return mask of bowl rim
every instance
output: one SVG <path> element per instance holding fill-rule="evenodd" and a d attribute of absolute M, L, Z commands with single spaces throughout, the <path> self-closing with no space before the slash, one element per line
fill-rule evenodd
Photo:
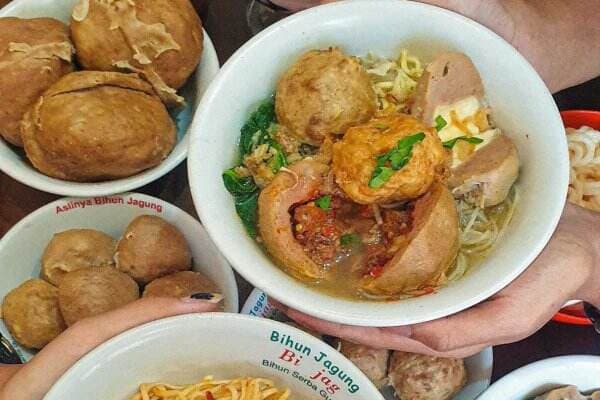
<path fill-rule="evenodd" d="M 237 272 L 253 285 L 290 306 L 315 317 L 344 324 L 363 326 L 394 326 L 414 324 L 433 320 L 457 313 L 481 302 L 504 288 L 526 270 L 542 251 L 552 236 L 558 224 L 567 197 L 568 181 L 568 168 L 562 172 L 562 188 L 557 185 L 556 194 L 558 200 L 554 206 L 552 218 L 546 220 L 546 229 L 537 242 L 530 250 L 527 257 L 523 257 L 521 265 L 499 278 L 496 282 L 475 295 L 460 300 L 442 309 L 428 310 L 425 316 L 407 317 L 393 313 L 389 303 L 370 303 L 356 302 L 327 295 L 302 287 L 302 296 L 290 297 L 282 285 L 272 285 L 266 288 L 260 274 L 251 274 L 243 265 L 242 259 L 229 250 L 228 239 L 219 233 L 217 225 L 223 222 L 211 219 L 211 210 L 203 206 L 203 198 L 207 193 L 195 176 L 197 165 L 201 164 L 201 150 L 193 144 L 200 139 L 202 121 L 208 119 L 209 106 L 219 94 L 223 82 L 245 57 L 247 51 L 257 46 L 276 31 L 284 31 L 288 25 L 297 25 L 298 21 L 310 17 L 322 17 L 321 12 L 337 9 L 348 13 L 366 7 L 376 6 L 380 9 L 385 6 L 424 9 L 432 13 L 439 13 L 462 24 L 470 25 L 484 36 L 507 48 L 519 62 L 540 89 L 540 94 L 552 99 L 550 92 L 539 75 L 531 65 L 517 50 L 498 35 L 484 26 L 466 17 L 439 7 L 413 2 L 399 2 L 395 0 L 355 0 L 329 3 L 302 11 L 280 21 L 260 32 L 241 47 L 227 60 L 207 90 L 198 108 L 193 122 L 188 165 L 188 174 L 191 192 L 195 207 L 209 234 Z M 320 299 L 330 301 L 336 301 L 340 307 L 314 307 Z M 342 310 L 341 304 L 354 306 L 354 311 L 360 307 L 360 313 L 354 313 Z M 560 118 L 556 103 L 552 100 L 551 105 L 558 126 Z M 568 163 L 566 137 L 562 146 Z M 364 318 L 368 311 L 369 318 Z"/>
<path fill-rule="evenodd" d="M 45 192 L 62 196 L 75 197 L 88 197 L 110 195 L 131 191 L 153 182 L 159 179 L 173 170 L 187 158 L 189 147 L 189 140 L 191 133 L 191 120 L 188 128 L 181 139 L 175 145 L 172 151 L 161 163 L 154 167 L 140 172 L 131 176 L 112 180 L 96 182 L 76 182 L 50 177 L 38 171 L 26 161 L 27 165 L 23 166 L 3 157 L 0 157 L 0 170 L 13 179 L 29 187 Z M 203 50 L 201 60 L 193 73 L 199 74 L 201 63 L 206 62 L 206 71 L 205 75 L 212 75 L 213 80 L 220 68 L 220 64 L 217 53 L 211 38 L 203 27 Z M 29 7 L 36 6 L 35 0 L 13 0 L 0 10 L 0 17 L 12 16 L 18 14 L 18 10 L 30 3 Z M 15 151 L 12 145 L 0 138 L 0 145 L 7 147 L 9 151 Z M 209 80 L 204 92 L 211 85 Z M 192 116 L 196 107 L 192 104 Z M 195 103 L 200 104 L 201 95 Z"/>
<path fill-rule="evenodd" d="M 176 326 L 183 324 L 203 323 L 210 324 L 212 320 L 225 324 L 229 321 L 239 322 L 244 325 L 262 325 L 264 330 L 273 329 L 289 329 L 298 337 L 307 342 L 316 344 L 315 348 L 326 346 L 329 352 L 337 355 L 344 365 L 344 370 L 349 371 L 362 379 L 361 388 L 368 388 L 370 395 L 375 395 L 374 400 L 385 400 L 373 384 L 358 368 L 355 364 L 334 348 L 305 332 L 293 326 L 270 320 L 236 313 L 211 312 L 207 313 L 198 313 L 186 314 L 155 320 L 128 330 L 106 341 L 85 355 L 66 371 L 55 383 L 43 399 L 48 399 L 52 396 L 56 397 L 60 387 L 66 385 L 69 381 L 89 372 L 99 358 L 104 355 L 108 356 L 120 349 L 118 344 L 130 342 L 137 337 L 146 337 L 160 331 L 168 330 L 177 331 Z"/>
<path fill-rule="evenodd" d="M 577 129 L 584 125 L 586 125 L 596 130 L 600 130 L 600 110 L 574 109 L 570 109 L 568 110 L 564 110 L 560 112 L 561 118 L 566 128 L 572 128 Z M 573 126 L 578 125 L 580 126 Z"/>

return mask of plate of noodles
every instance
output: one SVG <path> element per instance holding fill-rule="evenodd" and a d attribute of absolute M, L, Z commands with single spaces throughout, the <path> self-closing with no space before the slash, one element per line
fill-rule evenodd
<path fill-rule="evenodd" d="M 568 154 L 563 125 L 552 98 L 540 77 L 516 50 L 487 29 L 463 17 L 441 9 L 411 2 L 360 1 L 332 3 L 293 15 L 255 36 L 228 61 L 203 98 L 193 123 L 188 169 L 195 206 L 210 236 L 235 269 L 255 286 L 290 306 L 320 318 L 353 325 L 395 326 L 432 320 L 463 310 L 496 293 L 522 272 L 545 246 L 561 215 L 568 184 Z"/>
<path fill-rule="evenodd" d="M 343 400 L 358 399 L 383 400 L 382 396 L 365 376 L 351 363 L 333 348 L 314 337 L 298 329 L 275 321 L 236 314 L 212 313 L 208 314 L 180 316 L 156 321 L 128 331 L 110 340 L 85 356 L 62 376 L 46 396 L 45 400 L 82 399 L 150 400 L 314 400 L 318 399 Z"/>

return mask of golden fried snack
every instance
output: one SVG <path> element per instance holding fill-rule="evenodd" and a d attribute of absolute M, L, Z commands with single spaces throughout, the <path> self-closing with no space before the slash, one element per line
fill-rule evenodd
<path fill-rule="evenodd" d="M 36 349 L 41 349 L 66 329 L 65 323 L 59 309 L 58 296 L 58 289 L 52 285 L 40 279 L 32 279 L 25 282 L 7 294 L 2 302 L 2 317 L 9 331 L 15 340 L 24 347 Z"/>
<path fill-rule="evenodd" d="M 68 326 L 72 325 L 76 322 L 85 318 L 94 316 L 117 308 L 139 298 L 139 288 L 135 281 L 126 274 L 110 267 L 91 267 L 69 272 L 64 276 L 58 289 L 58 298 L 61 312 Z"/>
<path fill-rule="evenodd" d="M 148 215 L 142 215 L 131 221 L 117 245 L 115 259 L 117 269 L 128 274 L 141 284 L 145 284 L 163 276 L 180 271 L 189 270 L 191 266 L 191 252 L 184 236 L 176 227 L 159 217 Z"/>
<path fill-rule="evenodd" d="M 170 274 L 154 280 L 147 284 L 143 293 L 143 297 L 174 297 L 181 298 L 188 297 L 195 293 L 218 293 L 219 290 L 215 283 L 201 273 L 193 271 L 182 271 L 176 273 Z"/>
<path fill-rule="evenodd" d="M 20 130 L 20 123 L 24 114 L 43 92 L 61 77 L 73 70 L 72 57 L 73 47 L 70 41 L 68 27 L 61 22 L 50 18 L 23 19 L 11 17 L 0 18 L 0 135 L 9 142 L 18 146 L 22 146 Z"/>
<path fill-rule="evenodd" d="M 79 61 L 86 69 L 106 71 L 116 71 L 123 68 L 133 71 L 141 71 L 165 101 L 180 101 L 173 90 L 180 88 L 196 68 L 199 62 L 203 48 L 203 33 L 201 21 L 189 0 L 80 0 L 73 10 L 71 28 L 74 43 L 76 47 Z"/>
<path fill-rule="evenodd" d="M 159 164 L 172 151 L 176 138 L 176 128 L 165 107 L 149 85 L 134 74 L 82 71 L 66 75 L 46 91 L 27 113 L 22 121 L 22 137 L 27 155 L 34 167 L 48 176 L 71 181 L 91 182 L 128 177 Z"/>
<path fill-rule="evenodd" d="M 340 339 L 340 352 L 359 368 L 372 382 L 379 389 L 385 386 L 388 382 L 387 374 L 390 351 L 385 349 L 377 349 Z"/>
<path fill-rule="evenodd" d="M 399 398 L 409 400 L 451 400 L 466 384 L 467 375 L 463 360 L 440 358 L 396 351 L 392 354 L 389 372 L 389 379 Z"/>
<path fill-rule="evenodd" d="M 113 238 L 102 232 L 90 229 L 73 229 L 55 234 L 47 246 L 42 256 L 41 277 L 54 285 L 59 285 L 63 277 L 69 272 L 83 268 L 94 267 L 109 267 L 114 265 L 113 257 L 115 249 L 115 242 Z"/>
<path fill-rule="evenodd" d="M 362 204 L 380 204 L 416 198 L 427 192 L 435 181 L 443 180 L 447 169 L 448 155 L 435 131 L 414 118 L 403 114 L 391 114 L 393 115 L 377 116 L 366 123 L 349 129 L 342 140 L 334 144 L 332 168 L 338 184 L 353 201 Z M 400 140 L 423 132 L 425 138 L 414 145 L 407 163 L 398 170 L 393 170 L 391 176 L 377 188 L 371 185 L 374 173 L 377 167 L 378 157 L 387 154 L 395 148 Z"/>
<path fill-rule="evenodd" d="M 342 134 L 350 127 L 367 121 L 376 111 L 376 98 L 368 75 L 357 59 L 346 55 L 336 47 L 325 50 L 313 50 L 306 53 L 291 67 L 282 76 L 277 86 L 276 95 L 276 111 L 279 123 L 289 129 L 291 133 L 303 142 L 319 146 L 327 136 Z"/>

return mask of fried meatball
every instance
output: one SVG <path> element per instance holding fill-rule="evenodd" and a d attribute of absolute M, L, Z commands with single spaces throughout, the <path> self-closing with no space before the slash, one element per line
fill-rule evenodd
<path fill-rule="evenodd" d="M 78 59 L 85 69 L 107 71 L 116 71 L 120 68 L 126 68 L 132 71 L 141 71 L 159 92 L 168 96 L 172 89 L 180 88 L 197 67 L 203 50 L 203 36 L 202 23 L 189 0 L 113 0 L 109 1 L 97 0 L 80 0 L 73 10 L 71 24 L 72 37 L 77 51 Z"/>
<path fill-rule="evenodd" d="M 40 279 L 33 279 L 25 282 L 7 294 L 2 303 L 2 317 L 9 331 L 15 340 L 24 347 L 35 349 L 41 349 L 66 329 L 65 323 L 59 309 L 58 296 L 58 289 L 52 285 Z"/>
<path fill-rule="evenodd" d="M 393 352 L 389 370 L 389 379 L 399 398 L 409 400 L 448 400 L 453 398 L 466 384 L 467 375 L 463 359 L 453 359 L 441 358 L 402 352 Z"/>
<path fill-rule="evenodd" d="M 165 276 L 154 280 L 146 286 L 143 293 L 143 297 L 175 297 L 180 298 L 187 297 L 195 293 L 217 293 L 219 290 L 215 283 L 201 273 L 193 271 L 183 271 Z"/>
<path fill-rule="evenodd" d="M 133 74 L 106 72 L 81 71 L 66 75 L 45 92 L 24 117 L 22 125 L 22 137 L 27 155 L 34 167 L 48 176 L 71 181 L 92 182 L 127 177 L 157 165 L 171 152 L 176 140 L 176 128 L 166 109 L 149 84 Z"/>
<path fill-rule="evenodd" d="M 314 145 L 320 145 L 327 136 L 338 134 L 342 134 L 350 127 L 367 121 L 376 112 L 376 98 L 368 75 L 357 59 L 346 55 L 338 49 L 331 48 L 327 50 L 315 50 L 307 52 L 291 67 L 283 75 L 278 83 L 276 93 L 276 112 L 279 123 L 288 128 L 292 134 L 302 141 Z"/>
<path fill-rule="evenodd" d="M 390 350 L 373 348 L 343 340 L 340 340 L 340 352 L 344 355 L 362 371 L 373 383 L 379 390 L 388 383 L 387 373 Z"/>
<path fill-rule="evenodd" d="M 50 18 L 23 19 L 11 17 L 0 18 L 0 135 L 13 145 L 22 146 L 20 130 L 20 123 L 23 116 L 28 109 L 38 98 L 42 93 L 62 76 L 72 71 L 73 66 L 71 61 L 73 50 L 69 37 L 68 27 L 61 22 Z"/>
<path fill-rule="evenodd" d="M 85 318 L 90 317 L 115 309 L 139 298 L 139 288 L 135 281 L 126 274 L 110 267 L 91 267 L 69 272 L 64 276 L 58 289 L 58 298 L 61 312 L 68 326 L 72 325 L 76 322 Z"/>
<path fill-rule="evenodd" d="M 115 243 L 114 239 L 102 232 L 89 229 L 73 229 L 55 234 L 47 246 L 42 256 L 41 277 L 54 285 L 58 285 L 66 273 L 82 268 L 93 267 L 108 267 L 114 265 L 113 257 L 115 249 Z"/>
<path fill-rule="evenodd" d="M 189 270 L 191 266 L 191 252 L 184 236 L 177 228 L 159 217 L 148 215 L 144 215 L 136 218 L 129 224 L 117 245 L 117 250 L 115 256 L 116 268 L 128 274 L 141 284 L 145 284 L 155 279 L 180 271 Z"/>
<path fill-rule="evenodd" d="M 402 113 L 375 117 L 366 123 L 349 129 L 342 140 L 334 144 L 332 168 L 338 184 L 346 194 L 354 201 L 361 204 L 380 204 L 416 198 L 427 192 L 433 183 L 444 178 L 447 169 L 448 155 L 436 133 L 414 118 Z M 378 157 L 390 152 L 401 139 L 421 132 L 425 133 L 425 138 L 414 145 L 408 163 L 393 173 L 389 179 L 379 187 L 370 187 L 369 183 L 377 166 Z"/>

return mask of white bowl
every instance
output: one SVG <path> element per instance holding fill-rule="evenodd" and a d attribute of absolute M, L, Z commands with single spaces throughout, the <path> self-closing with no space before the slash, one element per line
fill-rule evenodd
<path fill-rule="evenodd" d="M 496 382 L 477 399 L 480 400 L 518 400 L 529 399 L 556 388 L 569 385 L 576 385 L 581 392 L 585 393 L 595 390 L 600 390 L 600 356 L 594 356 L 572 355 L 552 358 L 536 362 L 516 370 Z"/>
<path fill-rule="evenodd" d="M 223 67 L 205 94 L 193 122 L 188 165 L 190 183 L 195 205 L 208 232 L 235 269 L 250 282 L 285 304 L 317 317 L 346 324 L 374 326 L 389 326 L 411 324 L 440 318 L 473 306 L 497 292 L 517 277 L 537 256 L 549 240 L 558 222 L 565 201 L 568 182 L 568 155 L 565 133 L 556 105 L 542 80 L 522 56 L 505 41 L 484 27 L 466 18 L 443 9 L 417 3 L 393 0 L 362 1 L 358 0 L 320 6 L 289 17 L 261 32 L 235 53 Z M 513 219 L 505 235 L 485 262 L 462 279 L 434 294 L 396 302 L 364 302 L 332 297 L 310 288 L 284 273 L 246 233 L 235 211 L 233 199 L 223 186 L 221 172 L 236 164 L 239 129 L 258 102 L 272 94 L 282 72 L 307 49 L 338 45 L 350 54 L 363 55 L 370 51 L 389 56 L 395 56 L 403 46 L 428 59 L 434 53 L 444 50 L 462 51 L 472 58 L 482 76 L 495 121 L 517 144 L 522 165 L 519 183 L 521 198 Z"/>
<path fill-rule="evenodd" d="M 493 351 L 491 347 L 487 347 L 482 351 L 472 356 L 465 359 L 465 365 L 467 372 L 467 381 L 465 386 L 457 395 L 453 397 L 453 400 L 474 400 L 490 385 L 493 368 Z M 270 303 L 267 295 L 259 289 L 254 289 L 244 304 L 240 313 L 284 322 L 290 320 L 284 316 Z M 384 387 L 382 393 L 386 400 L 396 400 L 393 388 L 389 387 Z"/>
<path fill-rule="evenodd" d="M 201 272 L 215 282 L 225 297 L 225 311 L 238 313 L 238 289 L 232 269 L 213 244 L 200 223 L 190 215 L 173 205 L 157 198 L 137 193 L 131 193 L 114 196 L 107 196 L 92 198 L 69 198 L 57 200 L 31 213 L 12 228 L 0 241 L 0 259 L 2 263 L 0 267 L 0 303 L 6 294 L 27 280 L 39 277 L 41 257 L 45 248 L 55 233 L 74 228 L 88 228 L 103 231 L 117 240 L 131 220 L 140 215 L 156 215 L 175 225 L 182 233 L 189 244 L 194 262 L 194 270 Z M 9 339 L 23 360 L 27 361 L 33 356 L 32 352 L 20 346 L 13 340 L 0 318 L 0 333 Z"/>
<path fill-rule="evenodd" d="M 244 376 L 265 377 L 275 380 L 276 385 L 289 387 L 294 395 L 290 398 L 344 400 L 366 399 L 371 400 L 384 400 L 367 378 L 350 362 L 330 346 L 296 328 L 273 321 L 235 314 L 212 313 L 210 314 L 180 316 L 153 322 L 126 332 L 105 343 L 87 355 L 63 375 L 46 396 L 44 400 L 85 399 L 107 399 L 124 400 L 134 393 L 140 383 L 161 381 L 175 384 L 192 383 L 207 375 L 213 375 L 217 378 L 231 378 Z M 331 383 L 327 387 L 320 379 L 308 379 L 319 371 L 328 374 Z M 335 367 L 344 372 L 352 381 L 347 383 L 330 373 Z M 291 354 L 302 354 L 297 364 L 279 359 L 285 352 L 288 359 Z M 273 339 L 282 339 L 286 334 L 296 344 L 296 350 Z M 274 364 L 281 366 L 284 370 L 275 370 Z M 340 388 L 334 391 L 331 385 L 336 385 Z M 335 394 L 328 393 L 328 387 L 333 390 Z"/>
<path fill-rule="evenodd" d="M 215 49 L 208 34 L 204 31 L 204 48 L 201 61 L 195 73 L 182 89 L 181 93 L 186 100 L 187 105 L 177 116 L 175 120 L 177 127 L 177 143 L 173 150 L 163 162 L 157 166 L 130 177 L 115 180 L 93 183 L 71 182 L 49 177 L 39 172 L 28 162 L 24 151 L 15 151 L 15 147 L 9 146 L 5 141 L 0 139 L 0 170 L 19 182 L 39 190 L 64 196 L 75 196 L 80 197 L 109 195 L 134 190 L 158 179 L 169 172 L 185 159 L 187 155 L 189 137 L 188 130 L 193 113 L 202 96 L 219 69 L 219 63 Z M 14 0 L 0 10 L 0 17 L 14 16 L 23 18 L 50 17 L 69 23 L 72 8 L 79 0 Z"/>

